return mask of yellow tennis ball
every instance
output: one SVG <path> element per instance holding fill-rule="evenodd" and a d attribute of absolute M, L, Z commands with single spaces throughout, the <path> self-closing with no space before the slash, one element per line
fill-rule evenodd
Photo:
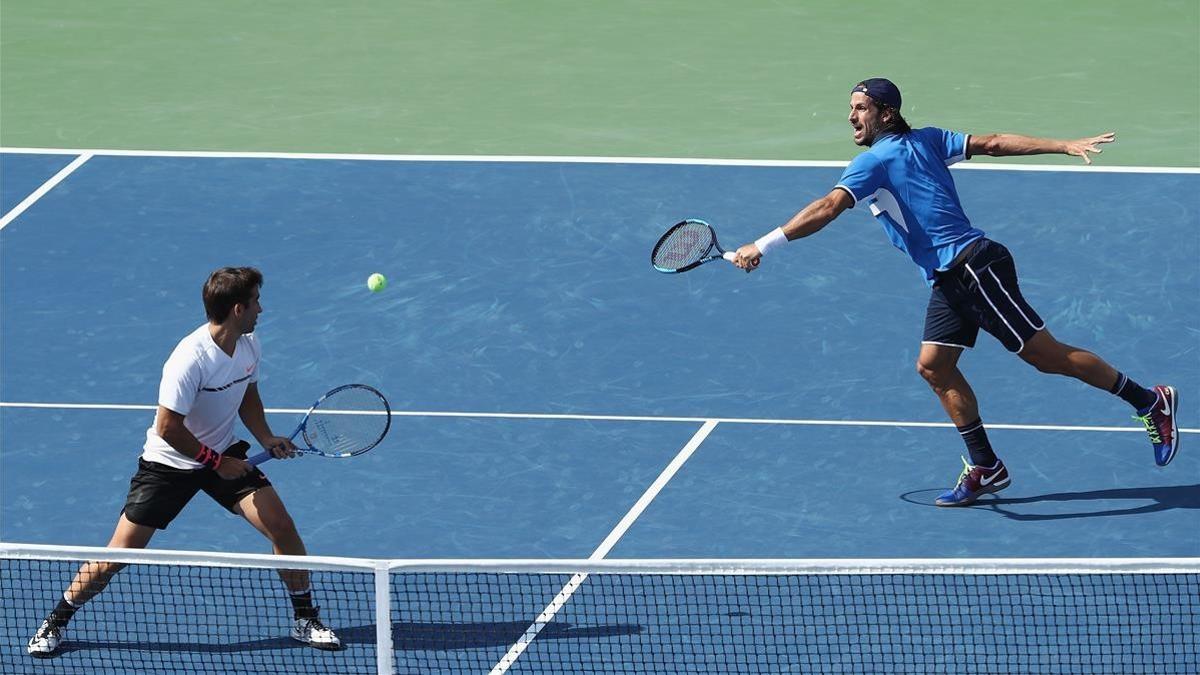
<path fill-rule="evenodd" d="M 385 276 L 379 273 L 373 273 L 368 277 L 367 284 L 368 288 L 373 292 L 379 292 L 385 289 L 387 284 L 387 280 Z"/>

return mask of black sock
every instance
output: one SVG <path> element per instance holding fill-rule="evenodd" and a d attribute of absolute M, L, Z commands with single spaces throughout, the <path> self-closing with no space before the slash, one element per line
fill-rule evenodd
<path fill-rule="evenodd" d="M 987 468 L 995 465 L 998 460 L 992 449 L 983 424 L 981 418 L 973 422 L 957 428 L 965 443 L 973 465 Z"/>
<path fill-rule="evenodd" d="M 1153 390 L 1142 387 L 1122 373 L 1118 373 L 1117 380 L 1109 391 L 1121 398 L 1132 406 L 1140 413 L 1147 410 L 1157 402 L 1157 393 Z"/>
<path fill-rule="evenodd" d="M 290 597 L 294 610 L 294 616 L 298 619 L 309 619 L 316 618 L 318 610 L 312 603 L 312 596 L 311 589 L 300 592 L 291 592 Z"/>
<path fill-rule="evenodd" d="M 70 603 L 64 596 L 48 617 L 52 624 L 60 628 L 67 625 L 81 605 L 77 606 Z"/>

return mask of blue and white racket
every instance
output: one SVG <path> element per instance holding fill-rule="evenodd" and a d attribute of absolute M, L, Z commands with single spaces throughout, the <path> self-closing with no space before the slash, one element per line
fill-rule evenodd
<path fill-rule="evenodd" d="M 389 431 L 391 419 L 390 407 L 384 395 L 370 386 L 359 384 L 347 384 L 331 390 L 315 402 L 290 437 L 298 452 L 336 458 L 350 457 L 367 452 L 380 443 Z M 256 466 L 274 457 L 270 452 L 265 451 L 246 460 L 252 465 Z"/>

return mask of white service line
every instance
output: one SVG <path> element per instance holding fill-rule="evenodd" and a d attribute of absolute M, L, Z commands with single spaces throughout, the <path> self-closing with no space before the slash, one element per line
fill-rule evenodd
<path fill-rule="evenodd" d="M 44 183 L 0 219 L 0 231 L 11 222 L 72 173 L 83 164 L 93 157 L 93 153 L 84 152 Z"/>
<path fill-rule="evenodd" d="M 605 557 L 641 514 L 719 423 L 709 418 L 673 459 L 610 533 L 589 557 L 589 561 L 601 560 Z M 504 675 L 545 626 L 549 624 L 558 612 L 587 578 L 587 573 L 576 573 L 545 608 L 517 641 L 491 670 L 489 675 Z"/>
<path fill-rule="evenodd" d="M 402 411 L 392 410 L 392 417 L 415 417 L 489 419 L 507 419 L 681 423 L 702 423 L 709 420 L 727 424 L 854 427 L 935 428 L 954 428 L 951 422 L 930 422 L 895 420 L 830 420 L 816 419 L 703 417 L 542 413 L 449 411 Z M 1115 426 L 1056 425 L 988 422 L 985 427 L 992 429 L 1035 431 L 1114 432 L 1146 433 L 1143 428 L 1135 425 Z M 141 404 L 99 404 L 20 402 L 0 402 L 0 408 L 107 410 L 156 410 L 156 406 Z M 266 413 L 303 415 L 309 409 L 267 408 Z M 1200 428 L 1178 428 L 1179 433 L 1200 434 Z"/>
<path fill-rule="evenodd" d="M 86 154 L 107 156 L 311 160 L 441 162 L 563 163 L 632 164 L 719 166 L 797 167 L 844 168 L 849 160 L 777 160 L 755 159 L 654 157 L 486 155 L 423 155 L 399 154 L 274 152 L 208 151 L 171 151 L 104 149 L 75 149 L 0 147 L 0 152 L 20 154 Z M 961 163 L 955 165 L 954 169 L 1013 171 L 1045 171 L 1127 173 L 1200 174 L 1200 167 L 1125 166 L 1086 165 L 1081 162 L 1070 164 L 1045 164 Z"/>

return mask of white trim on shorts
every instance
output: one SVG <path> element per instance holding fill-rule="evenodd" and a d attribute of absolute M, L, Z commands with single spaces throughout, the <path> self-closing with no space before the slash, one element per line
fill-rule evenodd
<path fill-rule="evenodd" d="M 1010 294 L 1001 282 L 989 265 L 985 269 L 997 283 L 1008 299 L 1017 310 L 1025 321 L 1037 332 L 1045 328 L 1045 322 L 1040 326 L 1035 325 L 1024 312 L 1020 305 L 1013 300 Z"/>
<path fill-rule="evenodd" d="M 926 344 L 949 347 L 953 347 L 963 349 L 971 349 L 973 348 L 964 345 L 926 340 L 922 340 L 920 344 Z"/>
<path fill-rule="evenodd" d="M 998 308 L 986 292 L 978 275 L 968 262 L 963 265 L 976 281 L 980 293 L 988 303 L 995 313 L 1018 341 L 1019 347 L 1014 353 L 1019 354 L 1023 351 L 1026 343 L 1008 321 L 1005 315 Z M 996 281 L 998 285 L 1013 306 L 1032 329 L 1036 332 L 1045 328 L 1044 322 L 1040 327 L 1033 324 L 1028 317 L 1013 299 L 997 276 L 987 267 L 991 265 L 985 265 L 984 269 L 988 271 Z"/>

